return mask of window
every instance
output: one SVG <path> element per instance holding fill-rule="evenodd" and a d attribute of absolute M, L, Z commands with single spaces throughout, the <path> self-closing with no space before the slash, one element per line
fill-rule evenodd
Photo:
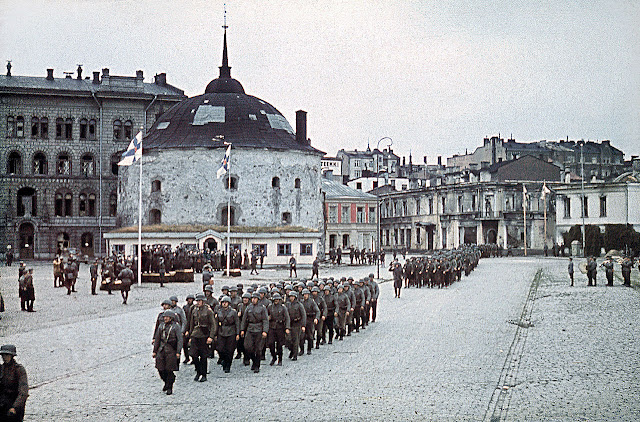
<path fill-rule="evenodd" d="M 117 194 L 114 192 L 112 192 L 109 198 L 109 216 L 111 217 L 115 217 L 117 213 Z"/>
<path fill-rule="evenodd" d="M 55 215 L 61 217 L 65 217 L 72 216 L 72 194 L 69 192 L 57 192 L 55 195 Z"/>
<path fill-rule="evenodd" d="M 48 117 L 44 117 L 40 119 L 40 137 L 44 139 L 48 139 L 49 135 L 48 128 Z"/>
<path fill-rule="evenodd" d="M 402 215 L 404 216 L 408 215 L 408 205 L 406 200 L 403 200 L 402 205 Z"/>
<path fill-rule="evenodd" d="M 82 168 L 81 167 L 82 174 L 86 177 L 95 175 L 94 174 L 94 160 L 92 155 L 90 154 L 84 154 L 81 160 Z"/>
<path fill-rule="evenodd" d="M 83 140 L 86 140 L 88 135 L 88 123 L 87 119 L 81 119 L 80 121 L 79 128 L 80 132 L 79 134 L 79 138 Z"/>
<path fill-rule="evenodd" d="M 44 153 L 39 152 L 34 155 L 33 160 L 32 166 L 33 174 L 40 175 L 46 175 L 48 168 L 46 157 Z"/>
<path fill-rule="evenodd" d="M 56 139 L 61 139 L 63 135 L 63 131 L 64 121 L 62 118 L 57 118 L 56 121 Z"/>
<path fill-rule="evenodd" d="M 472 210 L 475 211 L 476 209 L 476 195 L 472 195 Z"/>
<path fill-rule="evenodd" d="M 112 245 L 112 252 L 117 255 L 123 255 L 125 251 L 125 245 L 123 244 L 116 244 Z"/>
<path fill-rule="evenodd" d="M 58 155 L 57 170 L 57 174 L 64 175 L 71 175 L 71 163 L 70 156 L 66 153 L 62 153 Z"/>
<path fill-rule="evenodd" d="M 73 126 L 73 121 L 71 118 L 67 118 L 65 121 L 65 139 L 69 140 L 73 139 L 72 138 L 73 132 L 72 134 Z"/>
<path fill-rule="evenodd" d="M 88 139 L 93 140 L 97 139 L 96 138 L 96 120 L 94 119 L 90 119 L 88 125 Z"/>
<path fill-rule="evenodd" d="M 445 213 L 446 211 L 446 199 L 444 196 L 442 199 L 442 213 Z"/>
<path fill-rule="evenodd" d="M 387 229 L 385 231 L 385 242 L 386 246 L 390 246 L 390 231 L 391 230 Z"/>
<path fill-rule="evenodd" d="M 7 164 L 7 174 L 22 174 L 22 162 L 20 152 L 14 151 L 9 154 Z"/>
<path fill-rule="evenodd" d="M 220 225 L 225 226 L 228 224 L 227 210 L 227 206 L 223 206 L 221 210 L 221 220 Z M 234 225 L 236 224 L 235 219 L 235 209 L 233 206 L 229 207 L 230 212 L 229 213 L 229 225 L 233 226 Z"/>
<path fill-rule="evenodd" d="M 252 250 L 254 250 L 256 251 L 258 256 L 262 255 L 267 256 L 267 244 L 252 244 Z"/>
<path fill-rule="evenodd" d="M 362 190 L 362 182 L 356 182 L 356 189 L 358 190 Z"/>
<path fill-rule="evenodd" d="M 291 244 L 277 244 L 277 255 L 280 256 L 286 256 L 291 255 Z"/>
<path fill-rule="evenodd" d="M 122 124 L 120 120 L 115 120 L 113 123 L 113 136 L 114 140 L 118 140 L 122 139 Z"/>
<path fill-rule="evenodd" d="M 369 207 L 369 223 L 376 223 L 376 208 L 374 207 Z"/>
<path fill-rule="evenodd" d="M 399 230 L 400 237 L 399 244 L 402 244 L 402 246 L 405 242 L 405 231 L 402 229 Z"/>
<path fill-rule="evenodd" d="M 129 120 L 127 120 L 124 124 L 124 139 L 128 140 L 132 139 L 133 135 L 132 134 L 132 128 L 133 126 L 131 121 Z"/>
<path fill-rule="evenodd" d="M 96 212 L 96 195 L 92 193 L 86 194 L 88 193 L 81 193 L 79 196 L 79 216 L 95 216 Z"/>
<path fill-rule="evenodd" d="M 285 224 L 291 224 L 292 220 L 291 213 L 289 212 L 283 212 L 282 215 L 282 223 Z"/>
<path fill-rule="evenodd" d="M 280 186 L 280 180 L 278 176 L 272 178 L 272 187 L 275 188 L 279 188 Z"/>
<path fill-rule="evenodd" d="M 341 219 L 341 223 L 349 223 L 351 222 L 350 213 L 350 207 L 347 205 L 341 205 L 341 213 L 342 211 Z"/>
<path fill-rule="evenodd" d="M 420 215 L 421 209 L 421 202 L 420 198 L 416 198 L 416 215 Z"/>
<path fill-rule="evenodd" d="M 25 187 L 18 190 L 17 195 L 17 216 L 23 216 L 29 212 L 33 216 L 37 216 L 37 207 L 36 198 L 37 198 L 35 189 L 29 187 Z"/>
<path fill-rule="evenodd" d="M 333 249 L 337 247 L 337 235 L 333 234 L 330 234 L 329 239 L 329 246 L 332 250 Z"/>
<path fill-rule="evenodd" d="M 122 153 L 116 153 L 111 156 L 111 171 L 113 175 L 117 176 L 118 174 L 119 168 L 118 164 L 122 157 Z"/>
<path fill-rule="evenodd" d="M 151 209 L 149 212 L 149 224 L 153 225 L 156 224 L 161 224 L 161 211 L 157 209 Z"/>
<path fill-rule="evenodd" d="M 161 192 L 161 181 L 159 180 L 153 180 L 151 184 L 151 192 Z"/>
<path fill-rule="evenodd" d="M 333 205 L 328 207 L 328 222 L 331 223 L 337 223 L 338 221 L 338 219 L 337 206 Z"/>
<path fill-rule="evenodd" d="M 349 247 L 349 235 L 347 234 L 343 234 L 342 239 L 343 248 L 345 248 Z"/>
<path fill-rule="evenodd" d="M 607 201 L 606 196 L 601 196 L 600 199 L 600 217 L 606 217 L 607 215 Z"/>
<path fill-rule="evenodd" d="M 416 243 L 418 246 L 421 242 L 420 228 L 418 226 L 416 229 Z"/>
<path fill-rule="evenodd" d="M 569 197 L 565 197 L 563 198 L 564 214 L 564 218 L 570 218 L 571 216 L 571 201 Z"/>
<path fill-rule="evenodd" d="M 83 217 L 87 215 L 86 211 L 88 207 L 87 200 L 87 196 L 84 192 L 79 195 L 79 216 Z"/>
<path fill-rule="evenodd" d="M 300 255 L 303 256 L 311 256 L 313 252 L 311 251 L 313 250 L 312 245 L 311 243 L 301 243 L 300 246 Z"/>
<path fill-rule="evenodd" d="M 462 196 L 458 196 L 458 211 L 459 213 L 463 213 L 464 211 L 463 202 L 463 198 Z"/>
<path fill-rule="evenodd" d="M 31 136 L 32 138 L 36 138 L 38 137 L 40 125 L 39 124 L 39 119 L 36 117 L 32 117 L 31 132 Z"/>
<path fill-rule="evenodd" d="M 433 213 L 433 198 L 429 198 L 428 201 L 428 207 L 429 215 L 432 215 Z"/>
<path fill-rule="evenodd" d="M 296 178 L 294 183 L 294 187 L 297 189 L 300 189 L 301 187 L 301 182 L 299 178 Z"/>
<path fill-rule="evenodd" d="M 24 121 L 24 117 L 20 116 L 19 115 L 16 119 L 16 137 L 21 138 L 25 137 L 24 136 L 24 127 L 25 123 Z"/>
<path fill-rule="evenodd" d="M 226 176 L 223 180 L 224 185 L 225 189 L 237 190 L 238 186 L 238 178 L 235 176 Z"/>
<path fill-rule="evenodd" d="M 376 189 L 378 187 L 378 183 L 377 181 L 373 181 L 373 189 Z"/>
<path fill-rule="evenodd" d="M 365 218 L 364 207 L 357 207 L 356 218 L 357 223 L 363 223 L 365 222 Z"/>
<path fill-rule="evenodd" d="M 15 120 L 13 116 L 8 116 L 7 119 L 7 137 L 13 137 L 15 134 Z"/>
<path fill-rule="evenodd" d="M 582 205 L 582 217 L 588 218 L 589 217 L 588 210 L 588 197 L 584 196 L 583 198 Z"/>

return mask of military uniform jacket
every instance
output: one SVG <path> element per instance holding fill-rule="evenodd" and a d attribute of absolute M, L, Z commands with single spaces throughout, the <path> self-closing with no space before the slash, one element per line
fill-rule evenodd
<path fill-rule="evenodd" d="M 326 295 L 326 293 L 323 297 L 326 307 L 328 313 L 332 314 L 334 313 L 337 306 L 337 304 L 336 295 L 332 294 Z"/>
<path fill-rule="evenodd" d="M 208 296 L 205 301 L 213 311 L 216 311 L 219 306 L 219 302 L 212 294 L 209 298 Z"/>
<path fill-rule="evenodd" d="M 271 300 L 267 299 L 269 298 L 264 297 L 264 298 L 258 300 L 258 304 L 264 306 L 267 310 L 270 304 L 271 306 Z"/>
<path fill-rule="evenodd" d="M 267 308 L 269 319 L 269 325 L 270 329 L 274 329 L 280 326 L 284 326 L 285 329 L 290 329 L 290 318 L 289 313 L 286 306 L 281 303 L 277 305 L 272 302 Z"/>
<path fill-rule="evenodd" d="M 238 311 L 242 302 L 241 298 L 237 296 L 233 297 L 231 297 L 231 307 Z"/>
<path fill-rule="evenodd" d="M 320 310 L 318 306 L 315 301 L 310 296 L 310 298 L 301 302 L 303 306 L 306 313 L 307 318 L 307 322 L 312 322 L 308 320 L 312 320 L 318 318 L 320 313 Z"/>
<path fill-rule="evenodd" d="M 0 407 L 6 406 L 15 408 L 19 412 L 23 412 L 28 395 L 28 386 L 27 375 L 24 367 L 16 362 L 12 359 L 9 363 L 4 363 L 0 365 Z"/>
<path fill-rule="evenodd" d="M 323 298 L 319 293 L 317 296 L 312 296 L 312 297 L 319 309 L 319 313 L 318 317 L 326 317 L 327 315 L 327 305 Z"/>
<path fill-rule="evenodd" d="M 370 281 L 370 284 L 372 288 L 372 295 L 371 299 L 373 300 L 377 300 L 379 296 L 380 290 L 379 292 L 379 287 L 378 283 L 374 281 Z"/>
<path fill-rule="evenodd" d="M 243 315 L 241 327 L 241 331 L 254 333 L 263 332 L 268 332 L 269 326 L 269 321 L 267 311 L 265 307 L 259 304 L 254 305 L 252 302 L 246 309 Z"/>
<path fill-rule="evenodd" d="M 210 337 L 213 338 L 217 332 L 217 325 L 215 321 L 215 317 L 213 312 L 209 306 L 203 305 L 202 307 L 194 306 L 192 310 L 189 328 L 190 337 L 195 338 L 206 338 Z"/>
<path fill-rule="evenodd" d="M 89 269 L 90 269 L 90 274 L 92 279 L 97 278 L 98 272 L 98 264 L 96 263 L 92 263 Z"/>
<path fill-rule="evenodd" d="M 218 335 L 224 337 L 236 336 L 240 334 L 240 322 L 237 311 L 229 305 L 225 310 L 221 305 L 216 312 L 216 318 L 219 324 Z"/>
<path fill-rule="evenodd" d="M 287 309 L 289 313 L 290 321 L 291 325 L 299 325 L 306 326 L 306 312 L 304 306 L 300 302 L 296 301 L 292 302 L 288 301 L 286 305 Z"/>
<path fill-rule="evenodd" d="M 188 324 L 186 317 L 186 312 L 185 314 L 184 309 L 178 306 L 173 307 L 169 308 L 176 313 L 177 317 L 180 320 L 176 321 L 180 324 L 181 329 L 181 333 L 182 333 L 186 332 Z"/>
<path fill-rule="evenodd" d="M 351 308 L 355 307 L 356 305 L 356 297 L 353 289 L 350 288 L 349 290 L 344 292 L 349 298 Z"/>
<path fill-rule="evenodd" d="M 371 289 L 369 285 L 367 284 L 365 284 L 363 290 L 363 291 L 365 295 L 365 301 L 369 302 L 370 300 L 371 302 L 372 294 Z"/>
<path fill-rule="evenodd" d="M 365 299 L 365 294 L 362 288 L 358 287 L 354 289 L 355 298 L 355 302 L 356 306 L 362 306 Z"/>
<path fill-rule="evenodd" d="M 154 353 L 161 353 L 164 351 L 172 353 L 176 353 L 182 349 L 183 345 L 183 337 L 181 331 L 181 326 L 176 321 L 172 321 L 167 324 L 163 321 L 157 327 L 154 337 Z M 170 345 L 170 349 L 166 347 Z"/>
<path fill-rule="evenodd" d="M 347 312 L 349 311 L 351 307 L 351 303 L 349 297 L 346 293 L 342 292 L 344 293 L 338 293 L 336 297 L 336 308 L 342 312 Z"/>

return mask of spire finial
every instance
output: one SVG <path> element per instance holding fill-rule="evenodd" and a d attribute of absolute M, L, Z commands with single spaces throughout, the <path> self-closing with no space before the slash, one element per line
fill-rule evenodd
<path fill-rule="evenodd" d="M 227 45 L 226 32 L 228 27 L 227 23 L 227 19 L 226 2 L 224 8 L 224 22 L 223 27 L 224 31 L 223 44 L 223 51 L 222 66 L 219 67 L 220 71 L 220 78 L 231 78 L 230 72 L 230 68 L 228 65 L 228 56 Z"/>

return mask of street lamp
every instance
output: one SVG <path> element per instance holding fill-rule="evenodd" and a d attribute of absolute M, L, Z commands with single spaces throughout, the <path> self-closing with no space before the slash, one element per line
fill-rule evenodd
<path fill-rule="evenodd" d="M 381 225 L 381 205 L 380 196 L 378 192 L 377 197 L 377 247 L 378 259 L 376 260 L 377 264 L 377 275 L 378 281 L 380 278 L 380 267 L 381 245 L 380 239 Z M 380 163 L 376 161 L 377 187 L 380 190 Z M 376 149 L 379 153 L 379 146 L 381 141 L 385 140 L 389 140 L 389 147 L 394 144 L 392 138 L 388 137 L 382 137 L 377 143 Z M 382 160 L 384 165 L 384 154 Z"/>

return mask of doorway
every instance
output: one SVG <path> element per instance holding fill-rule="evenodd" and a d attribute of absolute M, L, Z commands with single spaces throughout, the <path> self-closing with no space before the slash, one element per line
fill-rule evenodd
<path fill-rule="evenodd" d="M 19 226 L 20 252 L 20 259 L 34 259 L 34 234 L 35 230 L 33 225 L 30 223 L 24 223 Z"/>

